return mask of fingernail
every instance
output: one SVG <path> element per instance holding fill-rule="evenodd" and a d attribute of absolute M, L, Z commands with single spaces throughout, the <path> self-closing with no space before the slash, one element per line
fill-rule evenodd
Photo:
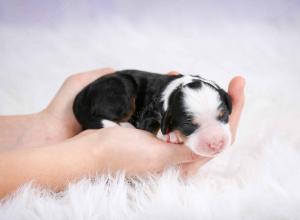
<path fill-rule="evenodd" d="M 241 85 L 240 90 L 244 90 L 246 83 L 246 79 L 244 77 L 240 76 L 241 81 Z"/>

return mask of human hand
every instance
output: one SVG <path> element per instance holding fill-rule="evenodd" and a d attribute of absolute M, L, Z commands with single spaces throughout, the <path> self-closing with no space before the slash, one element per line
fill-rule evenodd
<path fill-rule="evenodd" d="M 52 143 L 55 143 L 64 140 L 73 136 L 77 134 L 81 131 L 81 126 L 77 121 L 74 115 L 72 110 L 73 102 L 77 94 L 87 85 L 98 78 L 106 74 L 114 72 L 115 70 L 111 68 L 104 68 L 87 72 L 75 74 L 67 78 L 55 96 L 47 107 L 38 114 L 40 118 L 47 122 L 48 135 Z"/>
<path fill-rule="evenodd" d="M 117 126 L 115 127 L 102 129 L 86 130 L 71 138 L 65 140 L 61 142 L 39 147 L 22 148 L 0 152 L 0 171 L 1 175 L 0 182 L 0 198 L 12 192 L 25 183 L 31 181 L 39 186 L 45 187 L 55 191 L 63 190 L 70 182 L 76 181 L 84 177 L 93 177 L 98 174 L 113 174 L 121 170 L 125 171 L 127 176 L 143 175 L 149 172 L 154 173 L 163 171 L 166 167 L 177 164 L 195 161 L 198 157 L 183 145 L 167 143 L 158 139 L 151 133 L 141 130 Z"/>
<path fill-rule="evenodd" d="M 29 181 L 41 187 L 45 187 L 56 191 L 63 190 L 70 183 L 78 180 L 84 177 L 93 177 L 98 174 L 113 174 L 120 170 L 125 171 L 127 176 L 134 175 L 143 175 L 149 172 L 154 173 L 161 172 L 165 167 L 182 163 L 194 161 L 198 157 L 183 145 L 167 143 L 158 139 L 152 134 L 148 132 L 132 128 L 126 128 L 117 126 L 117 127 L 84 131 L 77 135 L 61 142 L 40 147 L 21 148 L 12 150 L 0 151 L 0 198 L 12 192 L 25 183 Z"/>
<path fill-rule="evenodd" d="M 114 173 L 119 170 L 123 170 L 126 171 L 126 175 L 142 175 L 148 172 L 160 172 L 168 166 L 193 162 L 199 157 L 191 152 L 192 151 L 183 145 L 167 143 L 158 139 L 151 133 L 141 130 L 116 126 L 117 127 L 93 130 L 87 130 L 82 132 L 78 135 L 70 139 L 68 143 L 74 146 L 86 146 L 86 150 L 94 153 L 94 159 L 96 166 L 95 170 L 101 173 L 105 173 L 109 172 Z"/>
<path fill-rule="evenodd" d="M 245 88 L 246 80 L 241 76 L 235 76 L 230 82 L 228 88 L 228 93 L 231 98 L 232 102 L 232 112 L 229 118 L 229 123 L 231 131 L 232 137 L 232 144 L 233 144 L 235 140 L 240 119 L 244 105 L 245 101 L 244 88 Z"/>

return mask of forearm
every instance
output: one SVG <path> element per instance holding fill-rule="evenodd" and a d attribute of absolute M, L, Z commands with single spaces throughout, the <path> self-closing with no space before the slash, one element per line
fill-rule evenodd
<path fill-rule="evenodd" d="M 31 132 L 34 127 L 36 127 L 37 114 L 31 114 L 29 115 L 7 116 L 0 116 L 0 149 L 11 147 L 14 147 L 20 144 L 26 135 L 27 135 Z"/>
<path fill-rule="evenodd" d="M 45 116 L 45 112 L 41 112 L 33 114 L 14 116 L 0 116 L 0 150 L 4 149 L 29 146 L 32 147 L 56 143 L 64 139 L 60 137 L 70 137 L 71 135 L 67 134 L 68 131 L 61 126 L 58 126 L 58 123 L 52 118 L 46 115 Z"/>
<path fill-rule="evenodd" d="M 59 144 L 50 146 L 12 150 L 0 152 L 0 198 L 16 190 L 20 186 L 32 180 L 34 185 L 56 191 L 57 190 L 61 190 L 71 182 L 79 179 L 85 176 L 95 175 L 97 171 L 97 165 L 94 153 L 85 146 L 79 142 L 75 143 L 71 140 Z"/>

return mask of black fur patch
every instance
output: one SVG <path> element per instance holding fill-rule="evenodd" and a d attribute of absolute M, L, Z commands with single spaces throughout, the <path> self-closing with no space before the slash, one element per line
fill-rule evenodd
<path fill-rule="evenodd" d="M 192 89 L 200 89 L 202 86 L 202 84 L 201 80 L 194 80 L 196 79 L 192 80 L 192 82 L 185 85 L 187 87 L 188 87 Z"/>
<path fill-rule="evenodd" d="M 222 89 L 219 89 L 218 91 L 220 95 L 221 102 L 225 104 L 228 112 L 230 115 L 232 111 L 232 104 L 231 97 L 228 95 L 229 94 Z"/>
<path fill-rule="evenodd" d="M 227 92 L 226 93 L 223 89 L 219 89 L 218 91 L 220 96 L 221 103 L 219 107 L 219 109 L 221 114 L 217 117 L 218 120 L 224 123 L 228 123 L 229 121 L 229 115 L 231 114 L 232 110 L 232 104 L 231 99 Z"/>
<path fill-rule="evenodd" d="M 172 81 L 183 76 L 181 75 L 173 76 L 163 75 L 135 70 L 125 70 L 109 74 L 99 78 L 84 88 L 76 97 L 73 106 L 73 111 L 76 118 L 81 125 L 83 129 L 89 129 L 102 128 L 101 120 L 105 119 L 117 122 L 129 121 L 131 123 L 137 128 L 149 131 L 153 133 L 159 129 L 162 116 L 162 103 L 159 102 L 162 92 L 171 80 Z"/>

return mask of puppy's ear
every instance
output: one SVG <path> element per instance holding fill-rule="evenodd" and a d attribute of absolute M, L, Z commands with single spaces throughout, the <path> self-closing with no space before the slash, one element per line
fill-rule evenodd
<path fill-rule="evenodd" d="M 193 80 L 193 81 L 189 83 L 182 87 L 188 87 L 192 89 L 200 89 L 202 86 L 202 82 L 199 80 Z"/>
<path fill-rule="evenodd" d="M 221 99 L 227 107 L 229 112 L 230 115 L 232 111 L 232 103 L 231 98 L 228 94 L 227 92 L 222 89 L 219 89 L 219 93 L 221 97 Z"/>
<path fill-rule="evenodd" d="M 163 135 L 167 134 L 170 130 L 171 116 L 170 112 L 167 110 L 164 114 L 161 121 L 161 131 Z"/>

